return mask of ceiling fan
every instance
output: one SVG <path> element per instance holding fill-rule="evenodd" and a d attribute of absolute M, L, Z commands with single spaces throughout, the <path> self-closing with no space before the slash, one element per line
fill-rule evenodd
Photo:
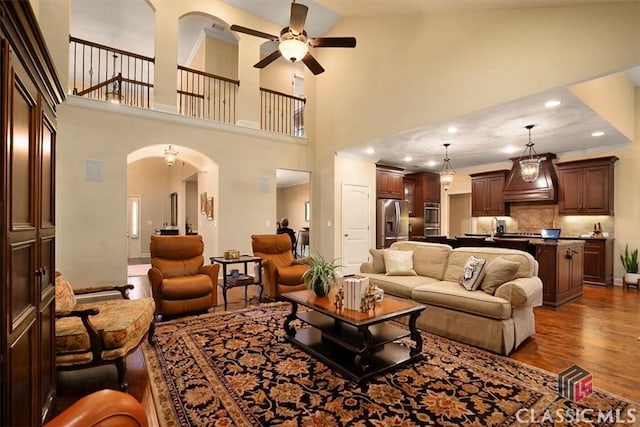
<path fill-rule="evenodd" d="M 263 68 L 282 56 L 286 59 L 292 62 L 302 61 L 315 76 L 325 71 L 316 59 L 309 52 L 309 47 L 320 48 L 329 47 L 352 48 L 356 47 L 356 41 L 355 37 L 330 37 L 308 38 L 306 31 L 304 31 L 304 26 L 308 10 L 307 6 L 293 1 L 291 4 L 290 19 L 289 26 L 282 29 L 279 37 L 256 30 L 236 25 L 231 25 L 231 30 L 267 39 L 273 41 L 278 42 L 278 49 L 267 56 L 253 66 L 257 68 Z"/>

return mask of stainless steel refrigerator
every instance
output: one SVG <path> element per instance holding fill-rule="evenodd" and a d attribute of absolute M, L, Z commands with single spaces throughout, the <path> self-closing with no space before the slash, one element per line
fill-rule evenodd
<path fill-rule="evenodd" d="M 387 248 L 393 243 L 397 241 L 407 241 L 409 238 L 409 225 L 408 202 L 404 200 L 390 199 L 377 199 L 376 230 L 376 246 L 378 249 Z"/>

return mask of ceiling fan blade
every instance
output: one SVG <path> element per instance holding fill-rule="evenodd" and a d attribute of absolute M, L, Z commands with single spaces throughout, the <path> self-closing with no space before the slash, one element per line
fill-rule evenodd
<path fill-rule="evenodd" d="M 281 55 L 280 51 L 276 49 L 276 50 L 264 58 L 254 65 L 255 68 L 263 68 L 265 67 L 280 57 L 281 57 Z"/>
<path fill-rule="evenodd" d="M 289 26 L 290 30 L 296 34 L 300 34 L 304 31 L 304 26 L 308 10 L 308 6 L 298 3 L 291 3 L 290 21 Z"/>
<path fill-rule="evenodd" d="M 314 57 L 309 53 L 307 53 L 302 59 L 302 61 L 309 69 L 314 75 L 316 75 L 320 74 L 325 71 L 324 69 Z"/>
<path fill-rule="evenodd" d="M 308 44 L 313 47 L 333 47 L 352 48 L 356 47 L 356 37 L 321 37 L 319 38 L 313 38 L 309 39 Z"/>
<path fill-rule="evenodd" d="M 230 30 L 243 33 L 250 35 L 267 39 L 274 41 L 279 40 L 279 37 L 266 33 L 256 30 L 237 25 L 233 24 L 235 25 L 231 25 Z"/>

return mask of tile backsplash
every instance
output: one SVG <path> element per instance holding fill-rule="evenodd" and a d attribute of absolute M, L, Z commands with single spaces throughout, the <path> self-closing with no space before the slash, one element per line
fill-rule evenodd
<path fill-rule="evenodd" d="M 587 216 L 572 216 L 558 215 L 558 205 L 523 205 L 511 205 L 511 215 L 508 217 L 497 217 L 507 221 L 506 228 L 508 232 L 537 233 L 544 228 L 561 228 L 561 236 L 578 236 L 593 232 L 594 228 L 594 224 L 600 223 L 603 232 L 608 232 L 610 237 L 614 237 L 614 217 L 601 215 Z M 478 217 L 476 224 L 476 232 L 481 233 L 491 233 L 493 217 Z"/>

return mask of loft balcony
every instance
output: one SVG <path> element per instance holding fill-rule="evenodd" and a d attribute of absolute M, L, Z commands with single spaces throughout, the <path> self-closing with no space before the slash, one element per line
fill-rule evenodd
<path fill-rule="evenodd" d="M 154 109 L 154 92 L 155 58 L 104 45 L 70 36 L 70 75 L 69 90 L 71 94 L 99 101 L 104 101 L 147 109 Z M 236 124 L 238 120 L 238 92 L 241 81 L 178 65 L 176 69 L 177 86 L 175 107 L 178 114 L 193 118 L 230 124 Z M 267 131 L 298 137 L 304 137 L 304 116 L 306 99 L 266 88 L 260 87 L 260 129 Z"/>

